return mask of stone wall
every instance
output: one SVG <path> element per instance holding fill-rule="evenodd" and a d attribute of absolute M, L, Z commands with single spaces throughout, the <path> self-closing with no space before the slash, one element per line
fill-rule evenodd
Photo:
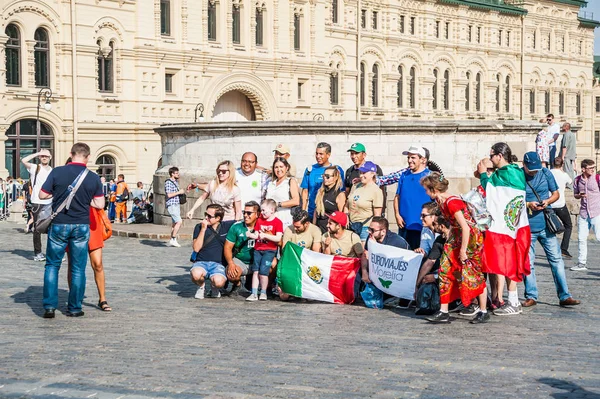
<path fill-rule="evenodd" d="M 477 161 L 488 156 L 491 145 L 500 141 L 507 142 L 520 160 L 524 152 L 533 150 L 536 135 L 542 126 L 536 122 L 513 121 L 423 121 L 414 122 L 392 121 L 368 122 L 332 122 L 328 121 L 312 122 L 242 122 L 183 124 L 164 125 L 155 129 L 161 138 L 162 145 L 163 167 L 156 171 L 154 178 L 155 204 L 155 224 L 171 224 L 164 208 L 164 182 L 168 175 L 168 168 L 173 165 L 179 166 L 181 174 L 180 186 L 184 187 L 192 181 L 205 182 L 215 177 L 215 169 L 218 162 L 229 159 L 238 165 L 244 152 L 251 151 L 257 154 L 260 166 L 269 167 L 273 158 L 272 151 L 277 143 L 287 143 L 291 151 L 290 161 L 297 166 L 299 178 L 306 167 L 314 163 L 314 153 L 317 143 L 324 141 L 333 146 L 330 161 L 341 166 L 345 169 L 351 165 L 347 150 L 353 142 L 361 142 L 366 146 L 368 159 L 378 163 L 386 174 L 406 167 L 406 157 L 401 153 L 415 143 L 430 150 L 432 160 L 439 164 L 451 182 L 451 191 L 458 193 L 465 192 L 477 182 L 472 177 Z M 191 207 L 200 192 L 191 192 L 187 204 L 182 207 L 182 216 Z M 389 186 L 389 210 L 396 186 Z M 197 211 L 196 216 L 201 215 L 202 211 Z"/>

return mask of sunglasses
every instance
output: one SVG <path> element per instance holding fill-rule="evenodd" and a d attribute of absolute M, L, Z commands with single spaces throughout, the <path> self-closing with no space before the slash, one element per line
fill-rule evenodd
<path fill-rule="evenodd" d="M 423 213 L 419 216 L 422 218 L 424 218 L 428 216 L 434 216 L 431 214 L 423 214 Z"/>
<path fill-rule="evenodd" d="M 205 218 L 210 219 L 217 217 L 215 216 L 205 212 L 204 214 Z"/>
<path fill-rule="evenodd" d="M 495 156 L 497 156 L 501 154 L 493 153 L 495 154 L 490 154 L 490 159 L 491 159 Z"/>
<path fill-rule="evenodd" d="M 329 179 L 334 177 L 333 175 L 325 174 L 323 174 L 323 177 Z"/>
<path fill-rule="evenodd" d="M 243 211 L 243 215 L 246 216 L 250 216 L 256 212 L 252 211 Z"/>
<path fill-rule="evenodd" d="M 229 170 L 217 170 L 217 174 L 225 174 L 229 172 Z"/>

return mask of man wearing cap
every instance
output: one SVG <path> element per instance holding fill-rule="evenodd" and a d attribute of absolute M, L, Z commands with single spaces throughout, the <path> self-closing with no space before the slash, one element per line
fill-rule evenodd
<path fill-rule="evenodd" d="M 363 248 L 359 236 L 345 227 L 348 225 L 348 218 L 346 214 L 342 212 L 337 211 L 329 215 L 328 230 L 322 237 L 322 243 L 323 253 L 330 255 L 334 255 L 358 258 L 360 258 L 363 252 Z"/>
<path fill-rule="evenodd" d="M 274 158 L 283 158 L 287 160 L 290 166 L 289 172 L 288 172 L 291 177 L 295 177 L 296 175 L 296 169 L 295 164 L 291 163 L 289 157 L 290 159 L 290 151 L 289 147 L 285 144 L 279 142 L 273 151 L 274 155 Z"/>
<path fill-rule="evenodd" d="M 315 212 L 316 205 L 315 204 L 316 195 L 323 182 L 323 174 L 326 168 L 333 166 L 329 161 L 331 153 L 331 147 L 328 143 L 320 142 L 317 146 L 315 154 L 316 163 L 309 167 L 305 170 L 300 188 L 302 189 L 302 208 L 308 211 L 310 217 L 312 218 Z M 336 165 L 339 171 L 342 181 L 344 178 L 344 172 L 341 167 Z"/>
<path fill-rule="evenodd" d="M 353 164 L 346 170 L 344 184 L 345 185 L 346 197 L 349 194 L 353 184 L 360 182 L 360 173 L 359 168 L 365 164 L 366 160 L 366 147 L 361 143 L 355 143 L 346 151 L 350 153 L 350 158 Z M 383 193 L 383 212 L 385 212 L 386 197 L 386 189 L 382 185 L 381 189 Z M 382 176 L 383 174 L 382 169 L 376 164 L 376 176 Z"/>
<path fill-rule="evenodd" d="M 426 167 L 427 161 L 426 152 L 422 147 L 414 145 L 402 154 L 407 156 L 408 165 L 408 169 L 403 172 L 400 177 L 394 201 L 394 210 L 395 216 L 399 229 L 399 235 L 407 241 L 411 248 L 420 248 L 421 232 L 423 228 L 420 217 L 422 205 L 432 200 L 426 193 L 419 180 L 432 172 Z"/>
<path fill-rule="evenodd" d="M 556 235 L 547 230 L 544 214 L 544 210 L 559 198 L 558 186 L 552 174 L 547 168 L 543 168 L 539 156 L 533 151 L 525 154 L 523 160 L 523 169 L 527 183 L 526 188 L 526 203 L 531 233 L 531 244 L 529 254 L 531 260 L 531 273 L 524 278 L 525 292 L 525 300 L 522 304 L 523 307 L 530 307 L 536 305 L 538 300 L 538 292 L 534 267 L 535 251 L 535 244 L 539 241 L 543 248 L 550 266 L 559 299 L 560 306 L 572 306 L 580 304 L 580 301 L 573 299 L 569 292 L 560 247 Z"/>
<path fill-rule="evenodd" d="M 49 164 L 52 157 L 48 150 L 44 149 L 40 151 L 23 158 L 21 161 L 28 171 L 30 175 L 30 180 L 32 189 L 31 194 L 31 198 L 33 218 L 33 225 L 34 225 L 40 211 L 46 206 L 51 206 L 52 199 L 45 199 L 43 200 L 39 198 L 39 191 L 53 168 Z M 45 256 L 42 252 L 41 237 L 41 233 L 37 232 L 34 227 L 33 237 L 34 255 L 33 261 L 45 261 Z M 31 162 L 35 157 L 39 158 L 39 164 L 31 163 Z"/>

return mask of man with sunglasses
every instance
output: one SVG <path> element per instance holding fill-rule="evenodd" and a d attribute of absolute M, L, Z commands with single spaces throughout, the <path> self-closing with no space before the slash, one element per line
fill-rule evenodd
<path fill-rule="evenodd" d="M 52 157 L 48 150 L 44 149 L 43 150 L 25 157 L 21 161 L 28 171 L 30 176 L 31 190 L 31 198 L 33 218 L 33 226 L 35 226 L 35 221 L 43 207 L 48 206 L 52 203 L 52 199 L 47 199 L 43 200 L 39 198 L 39 193 L 42 186 L 45 182 L 53 168 L 49 164 Z M 41 233 L 37 232 L 34 227 L 33 236 L 34 256 L 33 261 L 45 261 L 46 259 L 42 252 Z M 36 164 L 30 162 L 37 157 L 40 162 Z"/>
<path fill-rule="evenodd" d="M 242 155 L 240 168 L 236 169 L 236 185 L 240 188 L 242 205 L 252 201 L 259 203 L 263 201 L 265 196 L 267 183 L 267 174 L 257 168 L 257 155 L 251 152 L 247 152 Z"/>
<path fill-rule="evenodd" d="M 254 201 L 250 201 L 244 204 L 243 217 L 243 221 L 239 221 L 232 225 L 227 234 L 224 246 L 224 256 L 226 263 L 226 274 L 228 281 L 234 285 L 229 295 L 238 295 L 241 287 L 241 276 L 247 276 L 250 272 L 250 266 L 253 262 L 254 248 L 254 240 L 247 238 L 247 231 L 253 231 L 260 212 L 260 205 Z"/>
<path fill-rule="evenodd" d="M 553 165 L 557 150 L 557 143 L 559 142 L 560 132 L 561 131 L 560 124 L 556 122 L 553 114 L 548 114 L 545 118 L 541 118 L 540 123 L 548 123 L 548 129 L 546 134 L 547 140 L 547 144 L 549 148 L 549 165 Z"/>
<path fill-rule="evenodd" d="M 570 269 L 573 271 L 583 271 L 587 270 L 587 242 L 590 228 L 593 230 L 597 240 L 600 241 L 600 177 L 596 172 L 596 166 L 594 161 L 589 159 L 584 159 L 581 163 L 581 175 L 576 178 L 573 186 L 575 199 L 581 199 L 581 204 L 577 222 L 578 228 L 578 247 L 579 251 L 578 260 L 578 264 Z"/>
<path fill-rule="evenodd" d="M 192 245 L 193 251 L 190 261 L 194 262 L 190 271 L 191 279 L 198 287 L 195 297 L 197 299 L 203 299 L 205 291 L 205 281 L 208 277 L 211 282 L 212 294 L 212 298 L 219 298 L 221 295 L 219 289 L 223 287 L 227 280 L 224 258 L 224 247 L 228 231 L 235 221 L 222 221 L 225 211 L 222 206 L 215 204 L 210 204 L 206 209 L 203 220 L 195 226 Z"/>
<path fill-rule="evenodd" d="M 387 245 L 403 249 L 410 249 L 410 247 L 406 240 L 399 235 L 389 230 L 389 223 L 387 219 L 379 216 L 374 216 L 371 221 L 368 229 L 369 237 L 365 244 L 365 248 L 361 258 L 361 262 L 362 280 L 367 283 L 370 283 L 368 268 L 368 244 L 371 239 L 382 245 Z"/>

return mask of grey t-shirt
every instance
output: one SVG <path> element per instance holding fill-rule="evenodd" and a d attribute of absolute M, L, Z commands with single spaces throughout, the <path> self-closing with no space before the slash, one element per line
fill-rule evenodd
<path fill-rule="evenodd" d="M 572 160 L 576 159 L 576 139 L 575 134 L 571 131 L 569 131 L 564 134 L 562 141 L 562 148 L 566 148 L 565 158 L 568 159 Z"/>

